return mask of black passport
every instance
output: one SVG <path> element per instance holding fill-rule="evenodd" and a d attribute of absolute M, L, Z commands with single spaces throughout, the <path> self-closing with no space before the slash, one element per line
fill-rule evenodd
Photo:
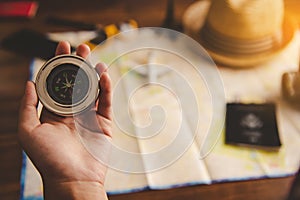
<path fill-rule="evenodd" d="M 230 144 L 246 145 L 248 146 L 261 147 L 271 149 L 278 149 L 281 145 L 279 136 L 277 123 L 276 116 L 276 109 L 275 104 L 271 103 L 261 104 L 250 104 L 232 103 L 227 104 L 225 131 L 225 143 Z"/>

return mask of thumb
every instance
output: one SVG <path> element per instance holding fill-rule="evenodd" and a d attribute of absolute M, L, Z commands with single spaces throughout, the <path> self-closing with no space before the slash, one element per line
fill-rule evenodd
<path fill-rule="evenodd" d="M 38 113 L 36 108 L 38 103 L 38 98 L 35 90 L 35 86 L 33 82 L 29 81 L 26 83 L 26 87 L 24 95 L 21 103 L 19 117 L 19 129 L 27 133 L 31 132 L 34 128 L 40 124 L 39 118 L 38 117 Z"/>

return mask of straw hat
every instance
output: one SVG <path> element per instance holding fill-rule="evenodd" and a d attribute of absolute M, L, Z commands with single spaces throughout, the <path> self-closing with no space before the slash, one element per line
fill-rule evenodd
<path fill-rule="evenodd" d="M 283 49 L 294 37 L 297 26 L 293 21 L 284 14 L 284 7 L 283 0 L 202 0 L 193 4 L 188 8 L 183 17 L 183 24 L 185 32 L 203 45 L 214 60 L 218 63 L 234 67 L 248 67 L 256 65 L 271 58 Z"/>

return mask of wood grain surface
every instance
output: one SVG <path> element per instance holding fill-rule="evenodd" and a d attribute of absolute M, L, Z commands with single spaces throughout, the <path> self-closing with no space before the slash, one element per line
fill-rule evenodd
<path fill-rule="evenodd" d="M 132 18 L 137 20 L 140 26 L 159 26 L 163 23 L 166 7 L 166 0 L 88 0 L 84 1 L 76 0 L 66 0 L 62 1 L 54 0 L 49 1 L 39 1 L 39 8 L 36 16 L 32 19 L 16 19 L 10 18 L 0 19 L 0 40 L 12 33 L 22 28 L 28 28 L 42 32 L 74 31 L 74 28 L 49 25 L 45 23 L 46 18 L 50 16 L 56 16 L 68 19 L 84 21 L 90 23 L 98 23 L 105 24 L 114 23 Z M 25 57 L 5 50 L 0 47 L 0 155 L 0 200 L 14 200 L 19 199 L 20 189 L 21 149 L 18 143 L 17 134 L 18 111 L 19 103 L 23 93 L 25 83 L 28 78 L 29 65 L 31 58 Z M 268 179 L 225 183 L 187 187 L 167 190 L 155 191 L 147 191 L 129 194 L 109 196 L 111 200 L 140 199 L 146 200 L 191 199 L 241 199 L 245 200 L 252 199 L 285 199 L 291 184 L 294 177 L 288 177 L 286 178 Z M 175 18 L 178 22 L 186 9 L 194 0 L 175 0 Z"/>

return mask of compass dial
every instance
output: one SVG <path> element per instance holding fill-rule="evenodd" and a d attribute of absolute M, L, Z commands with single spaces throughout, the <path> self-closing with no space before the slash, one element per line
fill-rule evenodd
<path fill-rule="evenodd" d="M 99 93 L 99 81 L 100 79 L 97 73 L 93 67 L 88 61 L 81 57 L 76 55 L 60 55 L 51 59 L 44 64 L 39 71 L 36 77 L 35 84 L 36 82 L 36 90 L 40 101 L 46 109 L 58 115 L 65 116 L 70 116 L 78 114 L 90 108 L 94 105 Z"/>
<path fill-rule="evenodd" d="M 85 98 L 88 92 L 89 86 L 89 80 L 87 74 L 77 66 L 69 63 L 65 63 L 58 66 L 53 69 L 50 73 L 46 80 L 48 93 L 52 99 L 58 103 L 66 105 L 70 105 L 75 104 L 79 102 Z"/>

